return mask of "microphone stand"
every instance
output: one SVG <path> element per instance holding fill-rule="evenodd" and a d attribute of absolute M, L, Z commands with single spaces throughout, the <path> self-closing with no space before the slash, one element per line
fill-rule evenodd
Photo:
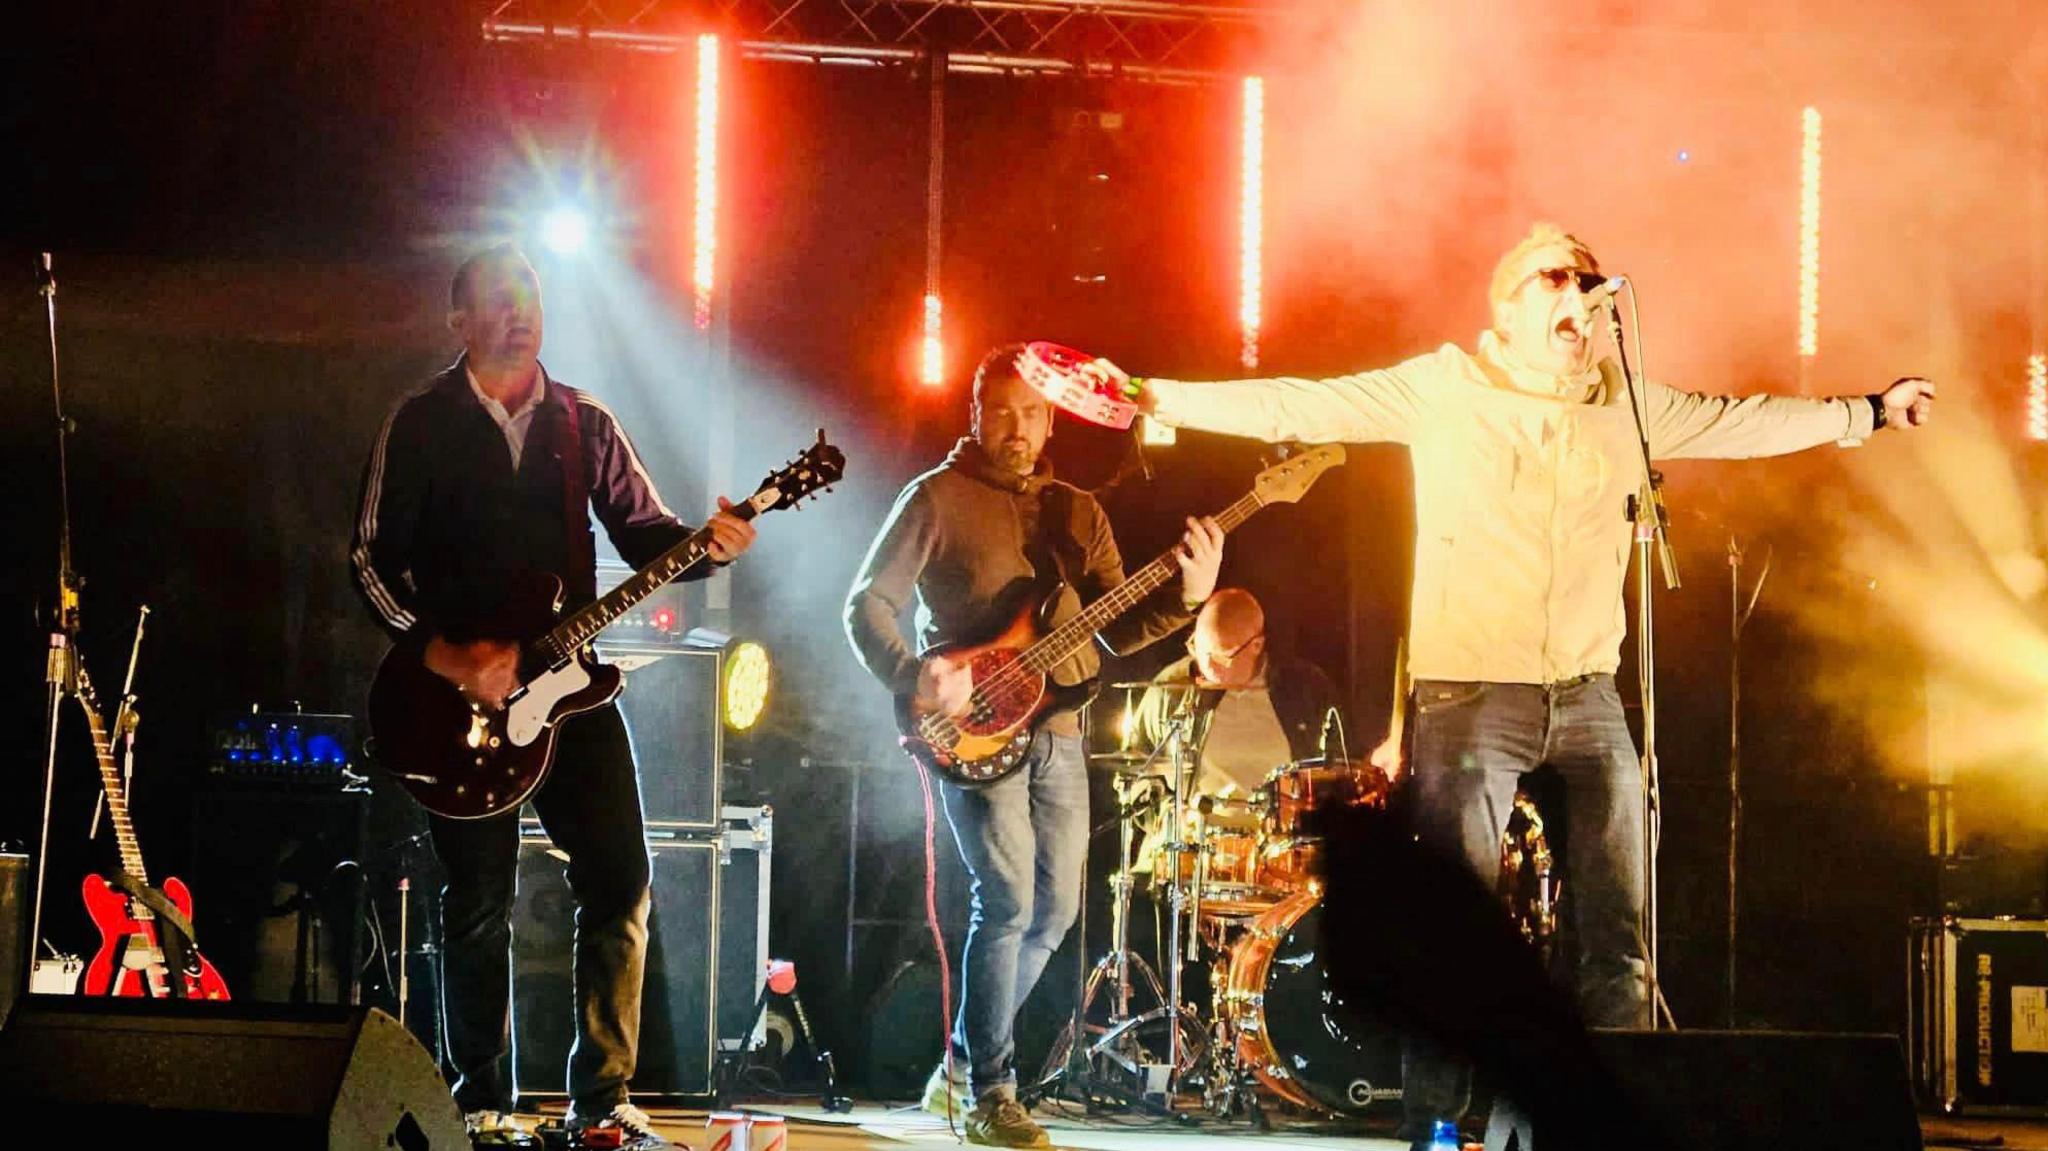
<path fill-rule="evenodd" d="M 1731 652 L 1730 659 L 1728 912 L 1726 974 L 1727 991 L 1726 1026 L 1732 1030 L 1737 1026 L 1737 948 L 1739 915 L 1738 884 L 1742 804 L 1740 788 L 1741 724 L 1740 708 L 1741 688 L 1740 666 L 1742 634 L 1756 607 L 1771 567 L 1772 551 L 1767 551 L 1746 605 L 1741 598 L 1742 566 L 1745 553 L 1732 534 L 1727 549 L 1730 570 Z"/>
<path fill-rule="evenodd" d="M 37 268 L 38 292 L 45 298 L 49 337 L 51 379 L 57 443 L 59 511 L 58 590 L 55 611 L 51 614 L 45 680 L 47 688 L 45 764 L 29 938 L 31 953 L 40 941 L 51 827 L 51 816 L 60 719 L 64 699 L 76 695 L 78 668 L 76 649 L 80 626 L 80 593 L 83 581 L 72 566 L 72 538 L 68 498 L 68 439 L 74 429 L 64 411 L 60 379 L 56 321 L 56 289 L 50 252 L 43 252 Z M 23 964 L 24 977 L 34 965 Z M 19 990 L 29 990 L 26 981 Z"/>
<path fill-rule="evenodd" d="M 1661 813 L 1659 773 L 1656 748 L 1655 646 L 1651 555 L 1654 550 L 1667 590 L 1677 590 L 1681 584 L 1669 535 L 1669 518 L 1662 489 L 1662 475 L 1653 466 L 1647 423 L 1647 395 L 1629 364 L 1619 310 L 1612 296 L 1601 302 L 1627 389 L 1643 468 L 1643 484 L 1627 504 L 1627 515 L 1634 527 L 1638 605 L 1636 628 L 1639 688 L 1642 713 L 1642 743 L 1639 759 L 1644 788 L 1643 868 L 1644 902 L 1642 940 L 1647 962 L 1648 997 L 1653 1031 L 1668 1019 L 1677 1028 L 1663 997 L 1658 974 L 1658 853 Z"/>

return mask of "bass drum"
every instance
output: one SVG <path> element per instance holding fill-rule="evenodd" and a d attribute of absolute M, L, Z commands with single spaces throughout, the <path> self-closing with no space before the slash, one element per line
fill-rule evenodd
<path fill-rule="evenodd" d="M 1401 1042 L 1390 1029 L 1372 1024 L 1361 1012 L 1348 1010 L 1330 982 L 1320 937 L 1320 894 L 1300 891 L 1262 914 L 1232 948 L 1226 985 L 1218 1006 L 1234 1034 L 1239 1065 L 1277 1096 L 1296 1105 L 1342 1116 L 1355 1116 L 1399 1109 L 1401 1093 Z"/>

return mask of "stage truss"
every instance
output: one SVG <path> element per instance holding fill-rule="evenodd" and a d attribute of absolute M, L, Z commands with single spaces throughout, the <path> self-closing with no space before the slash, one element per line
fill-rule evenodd
<path fill-rule="evenodd" d="M 1279 16 L 1275 8 L 1252 4 L 1182 3 L 1168 0 L 503 0 L 486 17 L 482 30 L 487 42 L 508 44 L 565 43 L 654 52 L 680 51 L 700 33 L 714 32 L 732 39 L 743 57 L 820 64 L 883 66 L 911 64 L 943 51 L 950 72 L 1071 75 L 1194 84 L 1240 75 L 1254 66 L 1262 27 Z"/>

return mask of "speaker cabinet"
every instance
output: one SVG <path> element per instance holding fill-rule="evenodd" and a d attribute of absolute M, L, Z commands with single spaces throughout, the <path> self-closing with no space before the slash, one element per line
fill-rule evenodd
<path fill-rule="evenodd" d="M 745 1037 L 765 974 L 773 815 L 765 808 L 726 808 L 726 829 L 715 838 L 656 824 L 649 825 L 653 897 L 637 1069 L 630 1086 L 636 1095 L 694 1099 L 712 1094 L 716 1051 L 762 1043 L 762 1028 Z M 575 1015 L 572 979 L 574 901 L 563 874 L 566 859 L 534 822 L 523 827 L 514 918 L 513 1085 L 520 1102 L 563 1096 Z"/>
<path fill-rule="evenodd" d="M 225 785 L 200 793 L 193 802 L 193 869 L 187 877 L 194 892 L 195 930 L 201 949 L 220 971 L 236 1001 L 346 1003 L 353 1000 L 364 910 L 361 866 L 370 794 L 367 790 L 303 790 L 275 787 Z"/>
<path fill-rule="evenodd" d="M 77 1137 L 82 1121 L 111 1141 L 133 1138 L 164 1146 L 325 1148 L 329 1151 L 468 1151 L 463 1119 L 426 1050 L 391 1017 L 373 1009 L 34 996 L 24 1003 L 0 1039 L 0 1097 L 16 1105 L 9 1123 L 43 1124 L 51 1145 Z"/>
<path fill-rule="evenodd" d="M 648 822 L 712 833 L 719 831 L 722 806 L 722 729 L 720 689 L 724 655 L 722 649 L 687 649 L 670 652 L 651 662 L 621 657 L 618 664 L 629 669 L 618 707 L 628 727 L 639 771 L 644 814 Z"/>
<path fill-rule="evenodd" d="M 1603 1061 L 1658 1129 L 1645 1133 L 1645 1144 L 1681 1151 L 1755 1151 L 1760 1148 L 1797 1147 L 1804 1151 L 1921 1151 L 1922 1141 L 1900 1040 L 1890 1035 L 1777 1032 L 1608 1032 L 1594 1036 Z M 1540 1129 L 1533 1133 L 1539 1148 L 1545 1143 Z"/>
<path fill-rule="evenodd" d="M 28 887 L 27 869 L 28 857 L 20 854 L 0 853 L 0 1029 L 4 1029 L 19 995 L 25 984 L 24 968 L 28 962 L 28 948 L 26 944 Z"/>

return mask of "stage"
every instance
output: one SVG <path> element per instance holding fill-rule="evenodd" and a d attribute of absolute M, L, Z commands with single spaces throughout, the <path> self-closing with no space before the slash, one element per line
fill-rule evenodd
<path fill-rule="evenodd" d="M 1125 1116 L 1069 1117 L 1056 1108 L 1042 1107 L 1033 1114 L 1046 1127 L 1055 1147 L 1077 1151 L 1200 1151 L 1252 1144 L 1275 1151 L 1341 1151 L 1403 1151 L 1407 1144 L 1384 1135 L 1338 1132 L 1314 1123 L 1275 1123 L 1273 1130 L 1260 1132 L 1244 1122 L 1197 1122 L 1187 1126 L 1164 1120 Z M 742 1108 L 756 1114 L 780 1114 L 788 1119 L 791 1148 L 876 1151 L 905 1144 L 940 1145 L 959 1142 L 941 1120 L 911 1107 L 861 1102 L 851 1114 L 828 1114 L 815 1107 L 786 1107 L 764 1102 Z M 1928 1148 L 1998 1148 L 2007 1151 L 2048 1151 L 2048 1119 L 1922 1116 L 1922 1136 Z M 706 1146 L 705 1111 L 648 1107 L 660 1133 L 678 1145 L 700 1149 Z M 1816 1123 L 1827 1124 L 1828 1116 L 1815 1116 Z"/>

